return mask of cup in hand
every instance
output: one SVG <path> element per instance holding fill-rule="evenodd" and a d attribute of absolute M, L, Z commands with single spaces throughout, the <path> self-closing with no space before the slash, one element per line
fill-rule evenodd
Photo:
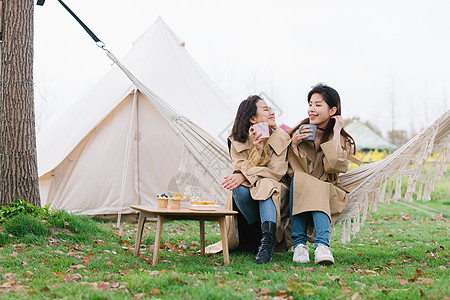
<path fill-rule="evenodd" d="M 258 138 L 262 139 L 265 138 L 269 138 L 270 135 L 269 132 L 268 122 L 260 122 L 262 123 L 257 123 L 253 125 L 253 129 L 255 130 L 257 134 L 255 135 L 258 136 L 259 134 L 263 134 Z"/>
<path fill-rule="evenodd" d="M 316 130 L 316 125 L 308 124 L 302 124 L 299 129 L 300 133 L 310 133 L 313 135 L 303 139 L 306 140 L 310 140 L 314 141 L 315 140 Z M 302 132 L 302 128 L 307 127 L 305 126 L 309 126 L 309 128 L 306 128 L 304 129 L 305 131 L 309 129 L 309 130 L 313 130 L 312 131 Z"/>

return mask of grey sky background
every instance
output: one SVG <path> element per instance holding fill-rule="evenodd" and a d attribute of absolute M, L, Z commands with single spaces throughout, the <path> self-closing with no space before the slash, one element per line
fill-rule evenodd
<path fill-rule="evenodd" d="M 407 130 L 409 134 L 418 132 L 450 108 L 450 7 L 450 0 L 393 0 L 365 1 L 347 0 L 339 1 L 323 0 L 309 1 L 231 0 L 227 1 L 209 0 L 126 0 L 65 0 L 66 4 L 83 20 L 118 58 L 123 57 L 137 38 L 160 16 L 177 35 L 186 42 L 186 48 L 196 61 L 227 94 L 235 107 L 249 95 L 265 91 L 285 112 L 277 121 L 292 126 L 306 116 L 307 105 L 306 96 L 312 85 L 323 82 L 335 88 L 341 96 L 344 118 L 360 117 L 361 121 L 369 121 L 384 133 L 392 128 L 392 117 L 396 129 Z M 45 124 L 56 114 L 81 96 L 111 68 L 111 62 L 77 23 L 56 0 L 47 0 L 43 7 L 35 6 L 35 72 L 37 120 L 40 125 Z"/>

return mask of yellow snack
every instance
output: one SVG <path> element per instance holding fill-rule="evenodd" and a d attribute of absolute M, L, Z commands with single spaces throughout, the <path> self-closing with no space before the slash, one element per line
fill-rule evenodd
<path fill-rule="evenodd" d="M 191 204 L 200 205 L 214 205 L 215 203 L 211 201 L 196 201 Z"/>

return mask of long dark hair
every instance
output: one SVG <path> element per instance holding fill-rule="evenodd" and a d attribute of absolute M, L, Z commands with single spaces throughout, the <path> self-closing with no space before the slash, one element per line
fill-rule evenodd
<path fill-rule="evenodd" d="M 244 143 L 248 140 L 249 136 L 249 129 L 251 125 L 250 120 L 253 116 L 256 116 L 257 112 L 257 108 L 256 103 L 260 100 L 262 100 L 262 98 L 256 95 L 250 95 L 247 99 L 242 101 L 237 111 L 234 123 L 230 137 L 239 142 Z M 228 145 L 230 148 L 230 141 L 228 141 Z"/>
<path fill-rule="evenodd" d="M 333 115 L 341 115 L 341 104 L 340 97 L 336 90 L 322 83 L 318 83 L 320 84 L 315 85 L 309 93 L 307 99 L 309 103 L 313 94 L 320 94 L 329 107 L 330 109 L 336 106 L 336 113 Z M 317 130 L 323 130 L 323 134 L 321 139 L 320 144 L 327 142 L 333 133 L 333 129 L 335 124 L 335 120 L 331 118 L 325 127 Z M 352 149 L 351 153 L 356 154 L 356 145 L 354 140 L 342 127 L 341 134 L 348 142 L 351 145 Z M 295 131 L 298 130 L 301 125 L 310 123 L 309 118 L 307 118 L 298 123 L 289 133 L 291 137 Z"/>

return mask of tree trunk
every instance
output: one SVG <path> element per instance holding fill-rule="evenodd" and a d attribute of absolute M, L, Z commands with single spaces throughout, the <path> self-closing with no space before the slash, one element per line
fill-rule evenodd
<path fill-rule="evenodd" d="M 3 0 L 2 33 L 3 41 L 1 47 L 1 76 L 2 80 L 0 106 L 0 153 L 1 157 L 0 172 L 0 204 L 4 205 L 20 199 L 35 205 L 40 206 L 39 186 L 37 168 L 35 123 L 33 89 L 33 27 L 34 5 L 33 0 Z"/>

